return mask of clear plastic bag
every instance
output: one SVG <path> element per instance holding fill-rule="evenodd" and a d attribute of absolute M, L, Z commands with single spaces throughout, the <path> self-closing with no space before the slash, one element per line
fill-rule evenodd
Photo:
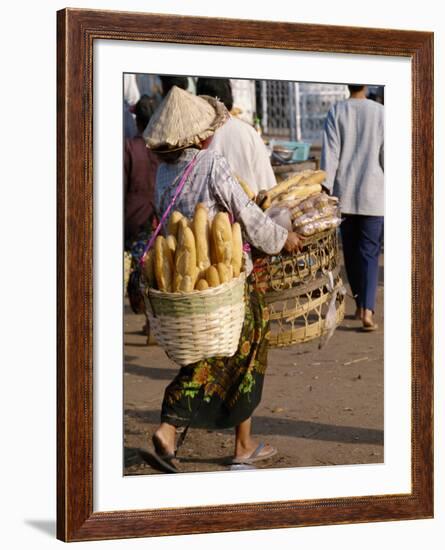
<path fill-rule="evenodd" d="M 319 219 L 315 221 L 307 223 L 301 226 L 294 227 L 295 231 L 300 234 L 304 236 L 310 236 L 317 233 L 339 226 L 341 222 L 341 219 L 335 216 L 334 217 L 324 218 Z"/>
<path fill-rule="evenodd" d="M 294 200 L 281 202 L 272 206 L 264 212 L 269 217 L 276 223 L 289 231 L 293 230 L 302 235 L 307 236 L 323 231 L 332 227 L 338 227 L 341 222 L 338 212 L 338 201 L 337 197 L 332 197 L 322 192 L 314 195 L 302 201 L 298 201 Z"/>
<path fill-rule="evenodd" d="M 322 210 L 329 205 L 329 196 L 324 193 L 320 193 L 318 197 L 314 200 L 314 207 L 318 209 L 318 210 Z"/>
<path fill-rule="evenodd" d="M 333 217 L 337 216 L 337 208 L 329 204 L 320 210 L 316 209 L 308 210 L 304 213 L 302 213 L 297 216 L 294 216 L 295 210 L 292 211 L 293 219 L 293 225 L 295 228 L 300 227 L 308 223 L 314 222 L 320 219 L 325 218 Z"/>
<path fill-rule="evenodd" d="M 294 227 L 300 227 L 308 223 L 315 221 L 317 218 L 319 213 L 316 209 L 312 209 L 294 219 L 293 223 Z"/>

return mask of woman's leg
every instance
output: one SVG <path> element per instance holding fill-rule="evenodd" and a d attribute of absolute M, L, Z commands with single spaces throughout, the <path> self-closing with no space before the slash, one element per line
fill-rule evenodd
<path fill-rule="evenodd" d="M 364 310 L 363 323 L 364 327 L 372 327 L 374 323 L 373 318 L 375 307 L 379 268 L 378 264 L 382 241 L 383 227 L 383 217 L 377 216 L 362 216 L 360 231 L 360 242 L 359 246 L 362 266 L 363 288 L 363 304 Z"/>
<path fill-rule="evenodd" d="M 235 458 L 239 459 L 244 458 L 249 458 L 258 447 L 258 443 L 251 437 L 251 431 L 252 419 L 250 418 L 240 423 L 235 430 L 236 434 L 235 439 Z M 266 444 L 257 455 L 259 457 L 270 454 L 272 447 L 268 444 Z"/>
<path fill-rule="evenodd" d="M 359 254 L 359 216 L 346 214 L 340 227 L 345 267 L 348 280 L 351 290 L 356 302 L 356 317 L 361 318 L 363 310 L 363 303 L 362 280 L 361 268 Z"/>
<path fill-rule="evenodd" d="M 192 427 L 210 429 L 221 429 L 236 427 L 235 456 L 249 457 L 259 446 L 251 437 L 251 415 L 260 402 L 267 363 L 269 320 L 269 313 L 261 296 L 253 291 L 246 301 L 246 313 L 237 353 L 232 357 L 207 359 L 181 368 L 174 380 L 167 386 L 162 404 L 161 423 L 154 435 L 154 442 L 162 452 L 169 454 L 175 449 L 176 428 Z M 259 457 L 271 453 L 272 447 L 264 446 L 258 452 Z M 176 444 L 181 444 L 184 431 Z"/>

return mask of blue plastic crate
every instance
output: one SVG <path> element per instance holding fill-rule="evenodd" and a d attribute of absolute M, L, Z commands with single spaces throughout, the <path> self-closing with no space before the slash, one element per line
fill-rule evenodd
<path fill-rule="evenodd" d="M 306 142 L 288 141 L 274 140 L 274 146 L 279 146 L 292 151 L 292 161 L 305 161 L 308 159 L 311 145 L 310 143 Z"/>

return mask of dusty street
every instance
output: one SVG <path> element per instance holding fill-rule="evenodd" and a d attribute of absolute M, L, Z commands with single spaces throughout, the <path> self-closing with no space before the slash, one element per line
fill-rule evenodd
<path fill-rule="evenodd" d="M 319 351 L 317 341 L 292 347 L 270 350 L 262 400 L 253 417 L 253 432 L 258 441 L 269 442 L 279 450 L 276 456 L 255 465 L 259 468 L 271 468 L 372 463 L 383 462 L 383 265 L 378 292 L 376 319 L 379 326 L 377 331 L 369 333 L 360 331 L 361 323 L 350 318 L 356 308 L 353 300 L 347 296 L 345 319 L 325 348 Z M 126 304 L 125 325 L 125 369 L 124 384 L 125 474 L 134 475 L 159 472 L 143 462 L 136 451 L 143 445 L 150 445 L 151 436 L 159 422 L 161 404 L 165 387 L 177 372 L 177 368 L 157 345 L 146 346 L 146 338 L 141 331 L 145 317 L 134 315 Z M 181 471 L 227 470 L 225 462 L 233 454 L 234 430 L 214 431 L 191 429 L 179 454 Z"/>

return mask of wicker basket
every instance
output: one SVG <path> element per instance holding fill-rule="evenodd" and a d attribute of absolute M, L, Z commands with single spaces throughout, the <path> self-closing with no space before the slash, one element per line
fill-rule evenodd
<path fill-rule="evenodd" d="M 345 304 L 342 280 L 337 269 L 333 274 L 334 287 L 331 287 L 329 275 L 324 275 L 316 278 L 311 282 L 284 291 L 265 294 L 265 299 L 270 315 L 270 333 L 269 346 L 274 347 L 281 347 L 310 341 L 323 336 L 328 337 L 329 330 L 326 326 L 325 320 L 332 299 L 335 303 L 335 326 L 339 325 L 344 318 Z"/>
<path fill-rule="evenodd" d="M 305 245 L 301 251 L 295 254 L 282 254 L 270 257 L 262 257 L 255 260 L 253 275 L 255 288 L 265 295 L 265 301 L 269 308 L 271 332 L 269 342 L 270 347 L 282 347 L 307 342 L 320 337 L 325 344 L 332 334 L 332 327 L 326 327 L 326 317 L 329 307 L 335 307 L 335 327 L 343 321 L 345 308 L 343 283 L 339 275 L 339 256 L 337 230 L 333 229 L 315 235 L 305 240 Z"/>
<path fill-rule="evenodd" d="M 158 343 L 172 360 L 181 365 L 187 365 L 203 359 L 219 356 L 224 357 L 231 357 L 236 353 L 244 320 L 245 310 L 245 274 L 241 272 L 241 276 L 217 287 L 188 293 L 168 293 L 148 288 L 145 294 L 146 308 L 152 330 Z"/>
<path fill-rule="evenodd" d="M 255 262 L 253 274 L 257 290 L 262 293 L 274 291 L 281 291 L 312 280 L 321 272 L 332 271 L 338 266 L 338 238 L 336 229 L 331 229 L 305 239 L 305 245 L 301 251 L 295 254 L 284 253 L 279 255 L 259 258 Z"/>

